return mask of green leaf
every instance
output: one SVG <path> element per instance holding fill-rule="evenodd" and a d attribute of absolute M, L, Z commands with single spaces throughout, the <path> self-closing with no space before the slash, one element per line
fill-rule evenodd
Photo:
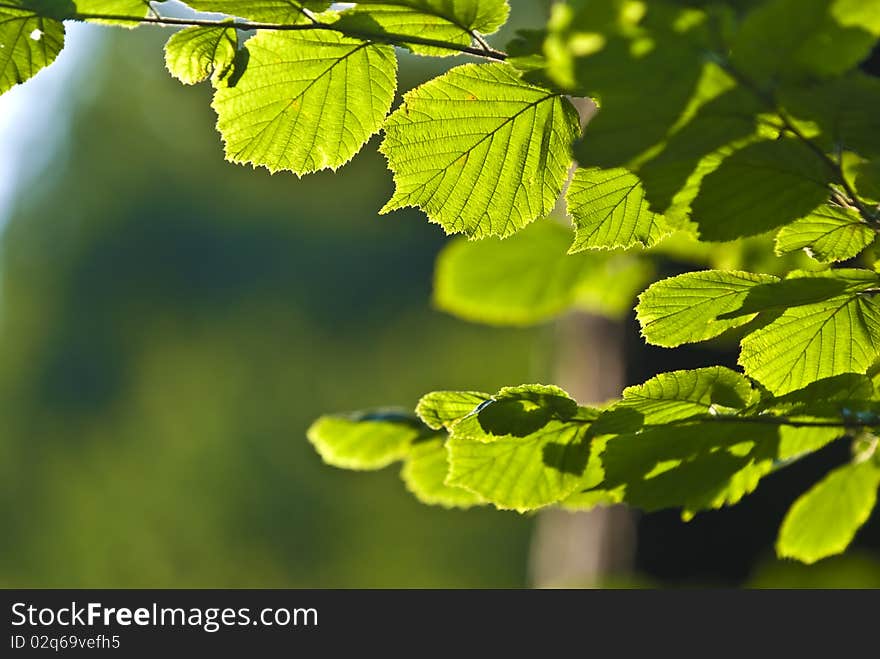
<path fill-rule="evenodd" d="M 804 249 L 807 254 L 819 261 L 826 263 L 847 260 L 857 255 L 865 248 L 872 243 L 875 237 L 874 230 L 861 220 L 859 213 L 851 209 L 825 204 L 805 217 L 783 227 L 776 236 L 776 254 L 782 254 Z"/>
<path fill-rule="evenodd" d="M 641 385 L 628 387 L 623 391 L 622 400 L 617 403 L 594 424 L 594 429 L 601 427 L 600 432 L 607 432 L 602 419 L 615 416 L 630 423 L 635 422 L 638 427 L 646 425 L 661 425 L 697 416 L 729 414 L 747 407 L 755 401 L 757 393 L 747 379 L 740 374 L 723 367 L 717 366 L 692 370 L 685 370 L 663 373 L 647 381 Z"/>
<path fill-rule="evenodd" d="M 212 105 L 218 114 L 218 128 L 225 143 L 227 158 L 234 162 L 263 166 L 271 171 L 288 170 L 300 175 L 329 168 L 334 170 L 349 161 L 381 126 L 393 100 L 397 66 L 393 48 L 347 38 L 332 32 L 299 33 L 266 31 L 258 34 L 245 43 L 248 60 L 243 74 L 229 77 L 217 89 Z"/>
<path fill-rule="evenodd" d="M 678 21 L 680 14 L 665 3 L 642 3 L 646 17 L 637 28 L 625 15 L 624 3 L 617 3 L 611 11 L 620 15 L 614 18 L 611 26 L 603 26 L 590 6 L 586 5 L 586 12 L 573 18 L 569 29 L 568 54 L 556 67 L 570 59 L 578 93 L 597 99 L 600 109 L 585 129 L 584 138 L 575 146 L 575 158 L 584 167 L 595 166 L 606 168 L 626 167 L 632 170 L 633 162 L 663 140 L 688 109 L 703 73 L 704 58 L 699 55 L 706 50 L 705 14 L 697 13 L 696 20 Z M 579 32 L 599 36 L 605 43 L 601 49 L 589 49 L 586 56 L 578 56 L 577 36 Z M 564 79 L 569 76 L 551 70 L 551 75 Z"/>
<path fill-rule="evenodd" d="M 822 277 L 804 277 L 794 282 L 820 291 L 829 290 L 827 299 L 788 308 L 774 320 L 743 339 L 739 362 L 747 373 L 777 395 L 788 393 L 823 378 L 846 373 L 864 373 L 877 357 L 880 346 L 880 309 L 874 297 L 878 281 L 876 274 L 858 270 L 838 270 Z M 826 278 L 845 287 L 838 292 L 824 286 Z M 778 304 L 786 304 L 786 296 L 780 296 Z"/>
<path fill-rule="evenodd" d="M 699 192 L 703 179 L 717 168 L 725 158 L 738 149 L 759 138 L 758 118 L 764 109 L 752 93 L 739 87 L 726 71 L 711 62 L 705 64 L 696 90 L 688 105 L 662 144 L 638 165 L 637 169 L 644 188 L 647 201 L 653 210 L 663 213 L 670 224 L 684 224 L 690 217 L 691 205 Z"/>
<path fill-rule="evenodd" d="M 753 319 L 756 314 L 745 314 L 724 319 L 718 318 L 723 314 L 739 310 L 751 290 L 758 286 L 779 281 L 777 277 L 746 272 L 727 272 L 710 270 L 685 274 L 659 281 L 651 286 L 640 296 L 636 311 L 645 340 L 652 344 L 667 347 L 675 347 L 684 343 L 703 341 L 717 336 L 729 329 L 743 325 Z"/>
<path fill-rule="evenodd" d="M 588 249 L 628 248 L 636 246 L 651 247 L 672 231 L 662 217 L 649 209 L 640 180 L 636 175 L 623 168 L 604 170 L 596 168 L 585 169 L 579 168 L 575 173 L 566 196 L 569 211 L 572 216 L 576 231 L 575 239 L 569 252 L 576 252 Z"/>
<path fill-rule="evenodd" d="M 447 483 L 478 494 L 501 509 L 512 509 L 522 512 L 551 504 L 566 498 L 586 482 L 602 480 L 600 475 L 586 472 L 591 449 L 587 424 L 550 420 L 535 431 L 523 436 L 505 436 L 489 442 L 482 442 L 452 434 L 448 444 L 451 467 Z"/>
<path fill-rule="evenodd" d="M 823 558 L 843 552 L 853 539 L 857 531 L 867 520 L 875 504 L 880 477 L 880 467 L 871 459 L 859 463 L 851 464 L 836 469 L 798 499 L 791 508 L 783 521 L 776 547 L 779 556 L 794 558 L 807 563 L 813 563 Z"/>
<path fill-rule="evenodd" d="M 859 195 L 880 202 L 880 159 L 859 164 L 856 168 L 855 185 Z"/>
<path fill-rule="evenodd" d="M 32 10 L 11 8 L 0 8 L 0 94 L 4 93 L 16 85 L 24 82 L 52 63 L 63 48 L 65 31 L 63 24 L 56 20 L 42 17 Z"/>
<path fill-rule="evenodd" d="M 450 429 L 454 437 L 465 438 L 482 442 L 492 442 L 499 438 L 524 437 L 539 430 L 551 421 L 569 421 L 573 419 L 585 420 L 589 414 L 587 410 L 579 408 L 576 402 L 561 388 L 550 385 L 533 384 L 503 388 L 471 413 L 455 422 Z"/>
<path fill-rule="evenodd" d="M 880 102 L 880 79 L 856 71 L 846 76 L 810 85 L 800 85 L 780 90 L 780 101 L 786 110 L 794 119 L 814 124 L 813 131 L 818 130 L 820 134 L 811 136 L 812 140 L 829 153 L 835 154 L 844 151 L 851 151 L 868 158 L 880 156 L 880 114 L 876 110 Z"/>
<path fill-rule="evenodd" d="M 770 425 L 746 424 L 739 422 L 705 421 L 688 425 L 658 426 L 633 434 L 618 435 L 609 440 L 600 460 L 606 476 L 599 489 L 608 491 L 623 488 L 623 501 L 649 511 L 683 506 L 691 515 L 695 510 L 731 505 L 755 489 L 761 477 L 770 472 L 778 440 L 778 429 Z"/>
<path fill-rule="evenodd" d="M 340 27 L 355 29 L 364 34 L 389 34 L 411 36 L 468 46 L 474 41 L 474 33 L 491 34 L 504 25 L 510 9 L 506 0 L 380 0 L 378 1 L 358 2 L 356 6 L 343 13 L 338 23 Z M 439 56 L 456 55 L 456 51 L 442 48 L 409 43 L 408 48 L 416 54 Z"/>
<path fill-rule="evenodd" d="M 405 94 L 403 105 L 392 114 L 385 125 L 385 138 L 380 147 L 394 175 L 396 191 L 381 213 L 412 205 L 423 209 L 431 221 L 440 224 L 447 233 L 464 233 L 473 238 L 508 236 L 551 211 L 564 183 L 570 163 L 569 148 L 579 129 L 577 113 L 567 100 L 556 94 L 524 83 L 510 65 L 502 64 L 462 65 Z"/>
<path fill-rule="evenodd" d="M 859 409 L 875 398 L 875 388 L 870 376 L 848 373 L 815 381 L 802 388 L 781 396 L 769 398 L 761 402 L 761 411 L 771 411 L 785 415 L 801 415 L 808 414 L 833 418 L 840 418 L 843 409 L 850 408 Z"/>
<path fill-rule="evenodd" d="M 237 31 L 231 27 L 190 27 L 176 33 L 170 38 L 165 47 L 165 57 L 166 67 L 173 76 L 185 84 L 193 85 L 213 77 L 222 78 L 232 65 L 237 49 Z"/>
<path fill-rule="evenodd" d="M 496 240 L 470 241 L 458 238 L 447 245 L 437 259 L 434 280 L 434 303 L 439 309 L 468 320 L 495 325 L 531 325 L 552 319 L 574 307 L 615 318 L 621 317 L 630 311 L 636 295 L 651 278 L 651 265 L 647 260 L 631 255 L 598 253 L 567 255 L 571 237 L 571 231 L 554 221 L 538 221 L 503 242 Z M 614 279 L 615 287 L 603 285 L 610 278 Z"/>
<path fill-rule="evenodd" d="M 278 24 L 294 24 L 307 21 L 306 12 L 319 12 L 328 8 L 332 2 L 320 0 L 307 0 L 303 1 L 293 0 L 184 0 L 189 6 L 200 11 L 221 13 L 250 20 Z"/>
<path fill-rule="evenodd" d="M 70 3 L 65 0 L 63 4 L 76 6 L 69 9 L 66 17 L 73 17 L 73 15 L 97 15 L 140 18 L 146 17 L 150 10 L 149 0 L 74 0 Z M 138 21 L 108 19 L 85 19 L 90 22 L 121 26 L 132 29 L 139 25 Z"/>
<path fill-rule="evenodd" d="M 752 288 L 749 292 L 740 309 L 728 312 L 720 316 L 721 320 L 762 311 L 778 311 L 792 307 L 826 302 L 832 298 L 868 292 L 875 288 L 878 282 L 878 274 L 866 269 L 841 269 L 815 271 L 795 270 L 788 273 L 786 279 Z"/>
<path fill-rule="evenodd" d="M 120 16 L 141 16 L 145 15 L 149 8 L 149 0 L 72 0 L 76 7 L 77 12 L 82 13 L 98 13 L 115 15 Z"/>
<path fill-rule="evenodd" d="M 456 422 L 472 413 L 479 405 L 492 398 L 491 394 L 479 392 L 461 391 L 437 391 L 424 395 L 417 404 L 416 412 L 420 419 L 429 427 L 436 430 L 444 428 L 448 429 Z"/>
<path fill-rule="evenodd" d="M 746 74 L 760 82 L 802 78 L 810 76 L 833 76 L 851 69 L 867 57 L 880 33 L 880 2 L 876 0 L 771 0 L 749 13 L 743 22 L 731 46 L 733 63 Z"/>
<path fill-rule="evenodd" d="M 808 147 L 798 140 L 788 138 L 750 144 L 725 159 L 720 166 L 704 178 L 698 195 L 692 205 L 692 217 L 698 224 L 702 240 L 721 241 L 759 234 L 805 216 L 815 209 L 827 199 L 830 170 Z"/>
<path fill-rule="evenodd" d="M 781 426 L 780 431 L 780 440 L 776 455 L 776 461 L 786 462 L 801 458 L 822 448 L 831 442 L 844 436 L 845 428 L 821 427 L 803 427 Z M 817 422 L 821 420 L 814 417 L 803 417 L 799 420 Z"/>
<path fill-rule="evenodd" d="M 454 423 L 448 445 L 451 468 L 446 483 L 476 493 L 499 508 L 526 511 L 562 500 L 577 490 L 596 485 L 601 479 L 601 470 L 595 460 L 589 460 L 596 447 L 588 435 L 589 425 L 598 415 L 597 411 L 579 407 L 565 392 L 557 387 L 542 385 L 523 385 L 503 389 L 467 416 Z"/>
<path fill-rule="evenodd" d="M 411 444 L 425 434 L 425 429 L 415 417 L 394 411 L 379 411 L 346 415 L 330 415 L 319 418 L 307 431 L 307 437 L 327 464 L 337 467 L 360 470 L 373 470 L 382 468 L 405 457 L 409 452 Z"/>
<path fill-rule="evenodd" d="M 463 509 L 485 503 L 480 496 L 467 490 L 444 484 L 449 470 L 449 464 L 445 438 L 438 437 L 429 440 L 417 442 L 412 448 L 404 463 L 401 474 L 407 489 L 421 502 L 430 505 L 438 505 L 448 508 L 458 508 Z"/>
<path fill-rule="evenodd" d="M 623 502 L 624 493 L 622 487 L 613 491 L 601 490 L 591 490 L 576 492 L 560 502 L 559 505 L 563 509 L 571 511 L 584 511 L 591 510 L 597 507 L 605 507 Z"/>

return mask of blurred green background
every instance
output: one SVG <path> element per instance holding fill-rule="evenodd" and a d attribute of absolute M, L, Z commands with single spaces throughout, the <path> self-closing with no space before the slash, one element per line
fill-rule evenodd
<path fill-rule="evenodd" d="M 468 325 L 430 309 L 432 261 L 445 239 L 417 211 L 378 217 L 377 211 L 391 194 L 391 178 L 373 142 L 343 170 L 299 179 L 224 163 L 207 87 L 183 88 L 163 70 L 161 47 L 169 32 L 142 28 L 132 32 L 92 27 L 71 32 L 71 39 L 89 40 L 62 100 L 31 95 L 35 120 L 66 128 L 49 133 L 37 125 L 31 173 L 17 177 L 15 198 L 3 229 L 0 294 L 0 587 L 525 587 L 533 517 L 477 509 L 458 513 L 420 505 L 405 491 L 394 468 L 375 473 L 344 472 L 325 466 L 305 438 L 305 429 L 320 413 L 394 404 L 412 407 L 423 392 L 445 387 L 491 391 L 514 382 L 551 381 L 552 328 L 510 331 Z M 748 557 L 758 556 L 758 567 L 725 573 L 725 556 L 688 582 L 742 583 L 742 571 L 757 585 L 880 585 L 880 568 L 871 553 L 825 562 L 817 568 L 778 565 L 770 557 L 776 519 L 758 534 Z M 640 544 L 642 574 L 634 583 L 676 582 L 675 573 L 650 562 L 683 545 L 699 555 L 700 537 L 687 539 L 676 515 L 649 518 Z M 408 89 L 453 63 L 401 58 L 401 89 Z M 709 513 L 709 535 L 728 545 L 728 537 L 746 537 L 728 513 Z M 514 27 L 533 23 L 546 11 L 546 1 L 514 3 Z M 667 365 L 654 357 L 637 359 L 640 380 Z M 662 521 L 661 532 L 653 532 L 650 519 Z"/>

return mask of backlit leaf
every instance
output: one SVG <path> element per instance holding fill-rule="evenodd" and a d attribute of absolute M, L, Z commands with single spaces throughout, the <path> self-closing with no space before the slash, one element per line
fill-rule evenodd
<path fill-rule="evenodd" d="M 684 343 L 702 341 L 715 337 L 729 329 L 743 325 L 755 317 L 753 313 L 722 319 L 718 316 L 740 309 L 751 289 L 764 284 L 778 282 L 777 277 L 746 272 L 710 271 L 688 273 L 656 282 L 640 296 L 636 309 L 643 335 L 649 343 L 667 347 L 674 347 Z"/>
<path fill-rule="evenodd" d="M 873 229 L 864 222 L 857 211 L 827 204 L 818 208 L 807 216 L 781 228 L 776 237 L 776 251 L 780 254 L 803 249 L 811 256 L 821 262 L 832 262 L 846 260 L 855 256 L 872 243 L 876 235 Z"/>
<path fill-rule="evenodd" d="M 507 19 L 509 8 L 506 0 L 373 0 L 366 2 L 358 2 L 355 7 L 346 11 L 340 18 L 339 26 L 358 30 L 362 34 L 412 36 L 466 46 L 471 45 L 474 40 L 474 33 L 486 35 L 495 32 Z M 415 53 L 436 56 L 455 55 L 457 51 L 431 46 L 411 43 L 406 46 Z"/>
<path fill-rule="evenodd" d="M 472 413 L 479 405 L 492 398 L 492 394 L 464 391 L 438 391 L 427 394 L 420 399 L 416 409 L 416 413 L 426 425 L 433 429 L 450 428 L 455 422 Z"/>
<path fill-rule="evenodd" d="M 595 168 L 585 169 L 579 168 L 575 173 L 566 196 L 569 210 L 576 229 L 575 239 L 569 251 L 576 252 L 588 249 L 628 248 L 636 246 L 651 247 L 673 230 L 665 222 L 662 216 L 649 210 L 640 180 L 636 175 L 622 168 L 606 170 Z"/>
<path fill-rule="evenodd" d="M 235 57 L 237 46 L 237 36 L 235 28 L 225 27 L 190 27 L 174 34 L 165 45 L 165 55 L 166 67 L 173 76 L 185 84 L 192 85 L 203 81 L 213 76 L 222 77 L 232 64 Z"/>
<path fill-rule="evenodd" d="M 463 233 L 471 237 L 508 236 L 551 211 L 562 188 L 570 164 L 569 147 L 578 131 L 578 115 L 568 100 L 558 95 L 523 82 L 509 64 L 468 65 L 458 67 L 406 94 L 402 106 L 388 118 L 381 150 L 386 156 L 396 184 L 395 193 L 382 212 L 413 205 L 424 210 L 431 221 L 440 224 L 447 233 Z"/>
<path fill-rule="evenodd" d="M 288 170 L 300 175 L 328 168 L 335 169 L 349 161 L 381 126 L 393 99 L 396 82 L 396 60 L 392 47 L 347 38 L 331 32 L 298 33 L 265 31 L 246 41 L 247 64 L 243 74 L 228 77 L 218 87 L 212 104 L 218 115 L 217 126 L 224 140 L 227 158 L 234 162 L 264 166 L 271 171 Z"/>
<path fill-rule="evenodd" d="M 847 286 L 835 295 L 830 288 L 826 299 L 787 308 L 773 321 L 744 338 L 739 361 L 747 373 L 776 394 L 784 394 L 798 389 L 820 379 L 845 373 L 864 373 L 877 357 L 880 346 L 880 311 L 873 291 L 878 285 L 877 276 L 864 270 L 832 271 L 828 278 L 834 283 L 843 283 Z M 825 288 L 823 278 L 815 277 L 795 282 L 821 290 Z M 858 274 L 862 276 L 849 282 L 835 277 L 854 276 Z M 786 299 L 782 295 L 778 303 L 785 305 Z"/>
<path fill-rule="evenodd" d="M 759 234 L 781 226 L 812 212 L 828 198 L 831 173 L 826 164 L 801 142 L 794 139 L 781 139 L 753 143 L 732 154 L 702 180 L 700 191 L 692 205 L 692 218 L 699 226 L 700 235 L 704 240 L 721 241 Z"/>
<path fill-rule="evenodd" d="M 401 474 L 407 489 L 421 502 L 430 505 L 438 505 L 448 508 L 467 508 L 485 503 L 481 496 L 467 490 L 445 484 L 449 469 L 449 465 L 445 437 L 439 437 L 428 440 L 417 442 L 412 448 L 404 463 Z"/>
<path fill-rule="evenodd" d="M 222 13 L 227 15 L 255 21 L 278 24 L 293 24 L 308 21 L 307 12 L 320 12 L 329 7 L 332 2 L 321 0 L 185 0 L 187 4 L 193 8 L 201 11 Z"/>
<path fill-rule="evenodd" d="M 385 413 L 378 412 L 349 415 L 328 415 L 316 420 L 308 430 L 307 437 L 327 464 L 348 469 L 368 470 L 379 469 L 405 457 L 414 441 L 424 435 L 424 428 L 415 417 L 393 411 Z"/>
<path fill-rule="evenodd" d="M 590 446 L 586 425 L 552 419 L 528 435 L 503 437 L 487 443 L 468 438 L 457 437 L 454 432 L 449 441 L 449 451 L 451 467 L 447 483 L 454 486 L 462 487 L 485 498 L 499 508 L 526 511 L 554 503 L 567 497 L 583 485 L 590 453 Z"/>
<path fill-rule="evenodd" d="M 760 82 L 784 79 L 798 79 L 812 75 L 828 76 L 842 73 L 854 67 L 867 57 L 880 33 L 880 3 L 876 0 L 770 0 L 749 13 L 740 28 L 731 46 L 734 65 Z"/>
<path fill-rule="evenodd" d="M 16 85 L 24 82 L 52 63 L 63 48 L 65 31 L 62 23 L 54 19 L 41 17 L 34 10 L 0 7 L 0 94 L 4 93 Z"/>
<path fill-rule="evenodd" d="M 807 563 L 812 563 L 825 557 L 840 553 L 846 549 L 858 530 L 867 520 L 876 502 L 877 490 L 880 485 L 880 467 L 871 459 L 837 468 L 798 499 L 790 509 L 783 522 L 776 545 L 777 553 L 782 557 L 795 558 Z"/>

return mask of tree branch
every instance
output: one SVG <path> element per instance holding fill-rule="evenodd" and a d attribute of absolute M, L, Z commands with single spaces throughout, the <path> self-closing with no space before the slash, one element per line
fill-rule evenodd
<path fill-rule="evenodd" d="M 434 47 L 497 61 L 504 61 L 508 58 L 506 53 L 491 48 L 483 41 L 484 47 L 478 47 L 422 37 L 392 33 L 375 33 L 353 29 L 330 23 L 323 23 L 310 16 L 311 22 L 298 24 L 278 24 L 242 21 L 223 21 L 193 18 L 176 18 L 160 16 L 135 17 L 106 14 L 78 13 L 71 17 L 72 20 L 100 20 L 155 25 L 166 27 L 218 27 L 233 28 L 240 31 L 272 30 L 277 31 L 303 31 L 318 30 L 335 32 L 349 37 L 398 46 L 419 45 Z"/>

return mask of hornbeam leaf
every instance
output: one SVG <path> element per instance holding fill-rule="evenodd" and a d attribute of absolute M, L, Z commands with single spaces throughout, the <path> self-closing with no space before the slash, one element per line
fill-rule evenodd
<path fill-rule="evenodd" d="M 831 442 L 844 436 L 846 431 L 843 427 L 803 427 L 781 426 L 780 431 L 780 439 L 775 459 L 781 462 L 786 462 L 797 459 L 814 452 L 825 446 Z M 801 417 L 797 420 L 818 422 L 824 420 L 816 417 Z M 830 421 L 838 421 L 839 419 L 834 418 Z"/>
<path fill-rule="evenodd" d="M 597 168 L 578 169 L 575 173 L 566 196 L 568 207 L 576 229 L 575 238 L 569 251 L 573 253 L 588 249 L 630 248 L 636 246 L 651 247 L 672 231 L 661 215 L 651 211 L 645 199 L 641 182 L 636 175 L 623 168 L 603 170 Z"/>
<path fill-rule="evenodd" d="M 723 241 L 763 233 L 809 214 L 827 199 L 830 170 L 808 147 L 798 140 L 786 138 L 753 143 L 732 154 L 702 180 L 700 191 L 692 204 L 693 219 L 698 223 L 701 237 L 710 241 Z"/>
<path fill-rule="evenodd" d="M 747 373 L 777 395 L 789 393 L 820 379 L 846 373 L 864 373 L 877 357 L 880 349 L 880 308 L 875 298 L 877 283 L 876 275 L 863 271 L 831 271 L 827 278 L 837 282 L 834 276 L 839 273 L 847 287 L 842 292 L 827 299 L 788 308 L 779 317 L 744 338 L 739 361 Z M 845 280 L 848 272 L 867 275 L 861 285 Z M 821 285 L 826 277 L 815 277 L 816 283 Z M 785 304 L 785 296 L 780 296 L 779 304 Z"/>
<path fill-rule="evenodd" d="M 440 224 L 447 233 L 463 233 L 473 238 L 508 236 L 551 211 L 562 188 L 570 162 L 569 148 L 579 129 L 578 116 L 570 102 L 558 94 L 524 83 L 510 64 L 462 65 L 404 95 L 404 103 L 387 120 L 381 151 L 386 155 L 397 189 L 381 213 L 408 206 L 422 207 L 431 221 Z"/>
<path fill-rule="evenodd" d="M 170 38 L 165 47 L 165 55 L 166 67 L 172 75 L 183 83 L 189 85 L 197 84 L 213 76 L 222 77 L 232 64 L 235 57 L 238 43 L 236 29 L 231 27 L 197 27 L 188 28 L 176 33 Z"/>
<path fill-rule="evenodd" d="M 450 428 L 453 424 L 473 412 L 479 405 L 492 398 L 492 394 L 466 391 L 438 391 L 427 394 L 420 399 L 415 412 L 423 422 L 432 429 Z"/>
<path fill-rule="evenodd" d="M 501 438 L 521 438 L 535 433 L 552 421 L 591 421 L 595 416 L 594 411 L 580 407 L 564 390 L 555 386 L 533 384 L 504 388 L 483 402 L 471 412 L 451 425 L 452 435 L 458 438 L 490 443 Z"/>
<path fill-rule="evenodd" d="M 809 415 L 814 416 L 824 416 L 831 419 L 842 419 L 845 408 L 851 410 L 854 414 L 874 408 L 876 404 L 871 401 L 876 397 L 874 384 L 869 376 L 851 373 L 847 373 L 813 382 L 803 388 L 778 397 L 772 397 L 761 401 L 761 410 L 791 416 Z"/>
<path fill-rule="evenodd" d="M 858 164 L 855 169 L 855 185 L 860 196 L 867 197 L 877 202 L 880 202 L 880 159 Z"/>
<path fill-rule="evenodd" d="M 37 14 L 35 10 L 1 7 L 0 12 L 0 94 L 4 93 L 16 85 L 24 82 L 52 63 L 63 48 L 65 31 L 62 22 Z"/>
<path fill-rule="evenodd" d="M 566 254 L 572 238 L 570 230 L 556 222 L 543 220 L 534 223 L 503 242 L 498 240 L 469 241 L 463 238 L 450 241 L 437 258 L 434 281 L 434 303 L 439 309 L 468 320 L 496 325 L 522 326 L 545 322 L 575 307 L 617 319 L 630 312 L 637 293 L 650 281 L 652 268 L 648 261 L 635 255 L 600 253 Z M 612 277 L 616 286 L 603 285 Z"/>
<path fill-rule="evenodd" d="M 850 543 L 858 530 L 868 519 L 876 501 L 878 487 L 880 483 L 880 467 L 872 458 L 864 461 L 837 468 L 798 499 L 788 512 L 781 527 L 776 546 L 778 556 L 794 558 L 809 563 L 843 552 Z"/>
<path fill-rule="evenodd" d="M 62 4 L 75 5 L 69 14 L 84 15 L 96 15 L 130 17 L 139 19 L 145 17 L 150 11 L 149 0 L 74 0 Z M 138 26 L 139 22 L 128 20 L 99 19 L 84 19 L 90 22 L 121 26 L 132 29 Z"/>
<path fill-rule="evenodd" d="M 693 370 L 685 370 L 663 373 L 647 381 L 641 385 L 628 387 L 623 391 L 622 400 L 615 404 L 604 416 L 623 410 L 638 414 L 640 425 L 659 425 L 703 415 L 730 413 L 747 407 L 755 401 L 757 393 L 745 377 L 727 368 L 717 366 Z M 603 423 L 601 418 L 595 425 Z"/>
<path fill-rule="evenodd" d="M 468 415 L 453 424 L 447 447 L 449 452 L 450 470 L 446 483 L 476 493 L 499 508 L 525 511 L 560 501 L 579 489 L 593 487 L 601 481 L 601 467 L 595 458 L 599 447 L 589 434 L 589 426 L 598 416 L 598 410 L 582 408 L 560 388 L 546 385 L 524 385 L 502 389 Z"/>
<path fill-rule="evenodd" d="M 780 101 L 788 113 L 798 120 L 812 122 L 820 132 L 811 139 L 829 153 L 839 153 L 843 151 L 853 151 L 867 158 L 880 156 L 880 117 L 877 108 L 880 103 L 880 79 L 856 71 L 847 75 L 807 86 L 800 85 L 780 90 Z"/>
<path fill-rule="evenodd" d="M 243 49 L 249 54 L 243 74 L 228 77 L 219 85 L 212 104 L 218 115 L 218 128 L 225 143 L 227 158 L 234 162 L 263 166 L 271 171 L 288 170 L 300 175 L 328 168 L 335 169 L 349 161 L 381 126 L 394 97 L 397 65 L 392 47 L 351 39 L 332 32 L 316 32 L 308 35 L 291 32 L 265 31 L 248 40 Z"/>
<path fill-rule="evenodd" d="M 421 37 L 466 46 L 472 45 L 475 33 L 486 35 L 495 32 L 507 19 L 509 8 L 507 0 L 382 0 L 372 1 L 358 2 L 355 7 L 346 11 L 341 15 L 338 23 L 339 27 L 356 29 L 363 34 L 389 34 Z M 409 49 L 419 55 L 444 56 L 458 54 L 455 50 L 417 44 L 406 44 Z"/>
<path fill-rule="evenodd" d="M 750 424 L 719 420 L 698 422 L 688 425 L 656 426 L 634 434 L 619 435 L 609 439 L 601 459 L 605 477 L 599 489 L 608 491 L 623 488 L 623 501 L 650 511 L 683 506 L 689 512 L 733 504 L 754 489 L 761 477 L 770 471 L 778 440 L 778 429 L 772 425 Z"/>
<path fill-rule="evenodd" d="M 141 16 L 145 15 L 149 8 L 149 0 L 72 0 L 78 13 L 96 13 L 121 16 Z"/>
<path fill-rule="evenodd" d="M 597 507 L 605 507 L 616 504 L 621 503 L 624 496 L 623 487 L 612 491 L 606 490 L 594 490 L 580 491 L 576 492 L 560 502 L 559 505 L 563 509 L 571 511 L 582 511 L 591 510 Z"/>
<path fill-rule="evenodd" d="M 394 6 L 402 13 L 407 10 L 413 13 L 439 17 L 463 30 L 476 31 L 483 35 L 493 34 L 507 21 L 510 9 L 507 0 L 369 0 L 358 2 L 358 6 L 373 8 L 379 6 Z"/>
<path fill-rule="evenodd" d="M 393 412 L 362 413 L 351 415 L 330 415 L 319 418 L 307 431 L 307 437 L 327 464 L 337 467 L 360 470 L 370 470 L 379 469 L 405 457 L 408 453 L 413 442 L 425 435 L 425 429 L 415 417 Z"/>
<path fill-rule="evenodd" d="M 762 82 L 783 79 L 799 79 L 813 75 L 830 76 L 842 73 L 854 67 L 868 56 L 880 33 L 880 2 L 876 0 L 770 0 L 748 14 L 731 44 L 733 64 L 750 77 Z"/>
<path fill-rule="evenodd" d="M 851 209 L 825 204 L 814 211 L 807 216 L 781 228 L 776 237 L 776 254 L 782 254 L 803 249 L 812 257 L 821 262 L 832 262 L 846 260 L 855 256 L 874 241 L 875 231 L 863 221 L 858 213 Z"/>
<path fill-rule="evenodd" d="M 501 509 L 512 509 L 522 512 L 551 504 L 566 498 L 579 488 L 593 486 L 601 480 L 601 475 L 594 466 L 589 472 L 590 443 L 587 424 L 551 420 L 532 433 L 522 436 L 506 436 L 490 442 L 481 442 L 465 437 L 458 437 L 454 431 L 448 442 L 450 469 L 446 484 L 464 488 L 479 495 Z"/>
<path fill-rule="evenodd" d="M 660 150 L 638 165 L 638 174 L 645 191 L 645 196 L 651 208 L 664 215 L 668 223 L 681 224 L 690 217 L 691 204 L 698 194 L 703 178 L 716 169 L 726 157 L 746 144 L 758 139 L 757 117 L 764 111 L 759 101 L 748 91 L 738 87 L 732 78 L 715 64 L 707 63 L 704 68 L 699 85 L 685 112 L 664 142 Z"/>
<path fill-rule="evenodd" d="M 600 458 L 605 479 L 592 493 L 612 496 L 612 501 L 622 501 L 648 510 L 681 507 L 684 520 L 692 518 L 697 512 L 735 504 L 756 489 L 761 479 L 783 463 L 814 451 L 840 436 L 840 429 L 778 427 L 771 423 L 746 423 L 741 420 L 719 418 L 709 421 L 697 421 L 691 424 L 648 427 L 640 432 L 609 437 Z"/>
<path fill-rule="evenodd" d="M 684 343 L 703 341 L 717 336 L 729 329 L 743 325 L 755 317 L 755 313 L 720 319 L 721 315 L 739 310 L 752 289 L 760 285 L 778 282 L 778 278 L 772 276 L 746 272 L 703 271 L 685 274 L 659 281 L 647 289 L 640 297 L 636 309 L 643 336 L 651 344 L 667 347 L 675 347 Z"/>
<path fill-rule="evenodd" d="M 420 441 L 413 445 L 401 471 L 401 476 L 408 490 L 421 502 L 430 505 L 438 505 L 448 508 L 467 508 L 485 503 L 481 496 L 467 490 L 445 484 L 449 469 L 445 437 L 437 437 L 426 441 Z"/>
<path fill-rule="evenodd" d="M 691 105 L 704 69 L 704 59 L 697 54 L 705 48 L 705 15 L 690 21 L 678 21 L 674 11 L 665 11 L 664 3 L 648 3 L 643 6 L 648 18 L 654 17 L 652 27 L 629 25 L 621 2 L 605 9 L 622 15 L 612 19 L 613 29 L 597 33 L 601 26 L 591 14 L 604 3 L 586 3 L 586 13 L 575 17 L 570 28 L 574 40 L 583 33 L 598 36 L 605 46 L 597 50 L 588 49 L 584 57 L 571 52 L 550 69 L 551 76 L 563 80 L 569 76 L 553 70 L 561 64 L 571 65 L 579 94 L 598 100 L 599 110 L 586 127 L 583 138 L 575 147 L 575 158 L 583 166 L 596 166 L 604 168 L 631 167 L 633 161 L 661 143 Z M 577 51 L 576 47 L 569 46 L 570 51 Z"/>
<path fill-rule="evenodd" d="M 189 6 L 200 11 L 215 12 L 251 20 L 277 24 L 295 24 L 309 20 L 307 15 L 309 11 L 318 12 L 326 10 L 332 2 L 320 0 L 185 0 Z"/>

